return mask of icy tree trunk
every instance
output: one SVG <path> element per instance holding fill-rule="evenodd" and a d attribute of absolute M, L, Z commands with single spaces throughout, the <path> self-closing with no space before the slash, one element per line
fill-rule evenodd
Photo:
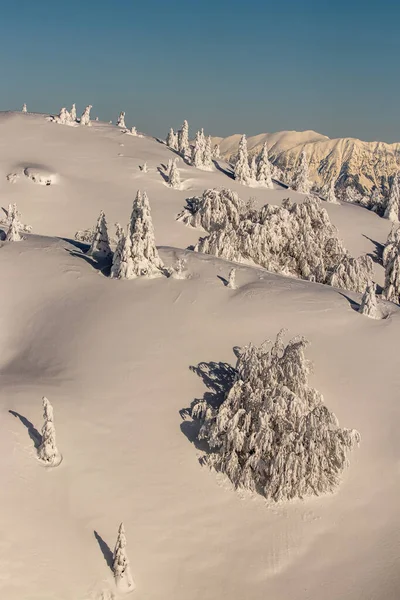
<path fill-rule="evenodd" d="M 43 408 L 44 424 L 42 430 L 42 440 L 38 450 L 38 458 L 47 466 L 54 467 L 59 465 L 62 459 L 61 455 L 58 450 L 56 444 L 56 436 L 54 424 L 53 408 L 46 396 L 42 398 L 43 404 Z"/>
<path fill-rule="evenodd" d="M 128 593 L 134 590 L 135 586 L 130 567 L 130 565 L 126 550 L 126 545 L 127 545 L 124 526 L 121 522 L 118 532 L 117 540 L 113 555 L 113 564 L 112 568 L 117 589 L 121 593 Z"/>

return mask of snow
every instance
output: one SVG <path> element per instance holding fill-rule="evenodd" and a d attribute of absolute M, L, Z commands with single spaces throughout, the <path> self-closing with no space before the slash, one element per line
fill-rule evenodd
<path fill-rule="evenodd" d="M 121 129 L 95 120 L 90 127 L 56 127 L 40 115 L 0 113 L 0 189 L 5 207 L 14 202 L 35 233 L 18 243 L 3 243 L 0 249 L 0 395 L 2 434 L 0 439 L 1 491 L 0 597 L 9 600 L 99 600 L 117 595 L 112 569 L 112 551 L 120 521 L 126 526 L 130 564 L 136 585 L 135 596 L 149 600 L 252 599 L 338 600 L 398 600 L 399 402 L 398 341 L 400 333 L 400 307 L 381 300 L 387 318 L 371 320 L 357 313 L 362 294 L 291 278 L 185 250 L 204 233 L 175 220 L 189 197 L 201 197 L 205 189 L 228 187 L 245 202 L 254 195 L 257 205 L 280 204 L 285 197 L 301 202 L 305 197 L 287 189 L 246 188 L 220 170 L 205 172 L 185 164 L 179 170 L 190 191 L 167 188 L 157 170 L 176 154 L 150 137 L 125 136 L 124 158 L 117 158 Z M 315 365 L 310 385 L 323 392 L 326 404 L 343 425 L 356 428 L 363 438 L 336 494 L 286 503 L 268 503 L 261 497 L 235 491 L 225 478 L 198 464 L 202 451 L 194 445 L 195 433 L 185 410 L 194 400 L 219 391 L 222 377 L 237 362 L 231 348 L 272 339 L 281 327 L 288 327 L 290 338 L 300 333 L 311 342 L 306 355 Z M 72 240 L 77 229 L 91 227 L 102 208 L 109 222 L 126 224 L 137 189 L 146 190 L 150 200 L 156 242 L 165 268 L 175 268 L 179 259 L 185 260 L 186 279 L 167 277 L 115 281 L 102 273 L 84 253 L 89 247 Z M 382 251 L 392 224 L 357 205 L 323 203 L 345 246 L 353 256 Z M 56 412 L 57 444 L 64 458 L 56 469 L 44 469 L 37 459 L 33 433 L 42 426 L 40 397 L 49 397 Z M 6 174 L 20 172 L 28 165 L 42 165 L 59 176 L 58 184 L 45 189 L 23 177 L 10 186 Z M 237 289 L 229 289 L 220 282 L 235 266 Z M 374 282 L 384 285 L 384 267 L 374 262 Z M 146 161 L 148 174 L 138 169 Z M 217 164 L 228 172 L 225 161 Z"/>

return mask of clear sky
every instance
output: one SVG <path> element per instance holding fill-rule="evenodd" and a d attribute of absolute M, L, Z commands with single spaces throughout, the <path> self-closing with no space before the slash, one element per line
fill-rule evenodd
<path fill-rule="evenodd" d="M 0 110 L 17 109 L 26 101 L 30 111 L 55 112 L 75 101 L 80 112 L 88 102 L 93 105 L 92 115 L 105 120 L 115 120 L 120 110 L 126 110 L 126 123 L 148 133 L 164 137 L 171 126 L 177 128 L 186 117 L 192 130 L 203 126 L 207 133 L 224 136 L 244 132 L 250 135 L 287 129 L 303 130 L 313 129 L 331 137 L 351 136 L 367 140 L 400 141 L 400 0 L 137 0 L 0 0 Z"/>

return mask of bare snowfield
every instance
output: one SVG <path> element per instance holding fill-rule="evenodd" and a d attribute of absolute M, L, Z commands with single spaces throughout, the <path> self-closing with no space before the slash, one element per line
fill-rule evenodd
<path fill-rule="evenodd" d="M 349 300 L 360 301 L 358 294 L 274 274 L 263 269 L 237 265 L 237 290 L 226 289 L 220 278 L 226 278 L 233 263 L 184 250 L 204 234 L 174 220 L 189 198 L 210 187 L 228 186 L 246 200 L 253 195 L 260 205 L 303 196 L 284 189 L 265 190 L 240 186 L 221 171 L 205 172 L 179 162 L 184 190 L 169 190 L 158 170 L 174 153 L 152 138 L 128 136 L 115 127 L 93 122 L 93 127 L 67 127 L 47 122 L 43 115 L 1 113 L 0 118 L 0 207 L 15 202 L 34 233 L 19 243 L 0 244 L 0 392 L 2 431 L 0 442 L 1 485 L 0 498 L 0 598 L 10 600 L 106 600 L 118 597 L 109 563 L 119 523 L 124 520 L 137 599 L 147 600 L 289 600 L 397 600 L 400 596 L 399 553 L 400 547 L 398 499 L 400 466 L 398 341 L 400 337 L 400 310 L 395 304 L 384 303 L 386 319 L 373 320 L 356 313 Z M 311 340 L 306 356 L 314 362 L 313 383 L 344 427 L 356 428 L 362 435 L 360 448 L 353 452 L 340 489 L 333 495 L 278 504 L 235 491 L 226 479 L 199 464 L 200 450 L 194 442 L 194 426 L 185 411 L 195 399 L 215 390 L 236 360 L 231 348 L 273 337 L 282 326 Z M 164 263 L 171 267 L 179 256 L 186 255 L 189 278 L 117 281 L 104 276 L 84 255 L 73 238 L 76 231 L 92 226 L 103 208 L 112 234 L 115 221 L 126 224 L 138 188 L 148 191 L 158 246 Z M 391 223 L 358 206 L 325 205 L 351 254 L 372 253 L 386 241 Z M 42 426 L 41 397 L 46 394 L 54 406 L 57 442 L 64 459 L 58 468 L 46 469 L 37 461 L 32 432 Z M 51 185 L 38 185 L 23 174 L 25 169 L 55 177 Z M 383 283 L 383 267 L 375 265 L 376 282 Z M 9 173 L 20 173 L 14 184 L 6 179 Z M 142 173 L 139 168 L 146 160 L 150 172 Z"/>

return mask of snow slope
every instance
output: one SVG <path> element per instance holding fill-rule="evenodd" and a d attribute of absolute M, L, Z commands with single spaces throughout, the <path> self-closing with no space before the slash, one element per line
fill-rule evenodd
<path fill-rule="evenodd" d="M 94 123 L 92 128 L 70 128 L 46 122 L 43 116 L 4 114 L 0 116 L 0 181 L 1 207 L 15 201 L 36 235 L 0 246 L 0 413 L 3 434 L 0 439 L 1 498 L 0 525 L 0 597 L 9 600 L 103 600 L 117 596 L 108 564 L 120 521 L 124 521 L 137 599 L 216 600 L 225 597 L 235 600 L 317 600 L 398 599 L 400 588 L 398 569 L 399 525 L 398 507 L 400 459 L 397 348 L 400 331 L 400 310 L 386 303 L 387 319 L 376 321 L 360 316 L 351 305 L 360 297 L 325 286 L 291 279 L 241 265 L 237 267 L 237 291 L 222 285 L 232 263 L 182 250 L 201 234 L 174 221 L 185 200 L 211 186 L 228 185 L 246 199 L 256 195 L 258 203 L 276 203 L 294 192 L 244 188 L 219 171 L 210 174 L 182 164 L 183 191 L 167 189 L 157 168 L 173 155 L 166 147 L 151 139 L 123 135 L 118 128 Z M 227 481 L 199 465 L 200 451 L 193 442 L 194 428 L 184 409 L 218 385 L 229 364 L 236 364 L 232 347 L 273 337 L 282 326 L 311 339 L 308 355 L 316 364 L 312 381 L 343 426 L 357 428 L 363 437 L 360 448 L 354 451 L 341 488 L 334 496 L 276 505 L 233 491 Z M 169 267 L 180 256 L 186 256 L 189 279 L 111 281 L 86 259 L 77 243 L 69 241 L 77 229 L 92 226 L 103 208 L 110 223 L 127 221 L 137 187 L 148 191 L 161 256 Z M 328 211 L 351 253 L 371 252 L 386 239 L 390 223 L 363 209 L 350 205 L 328 206 Z M 47 470 L 38 463 L 29 430 L 42 426 L 41 397 L 45 394 L 53 404 L 58 446 L 64 458 L 59 468 Z M 53 185 L 38 185 L 22 175 L 28 166 L 58 175 Z M 22 172 L 14 185 L 6 180 L 7 173 Z M 137 167 L 146 161 L 151 170 L 145 175 Z M 382 268 L 376 264 L 377 280 L 382 280 Z"/>

